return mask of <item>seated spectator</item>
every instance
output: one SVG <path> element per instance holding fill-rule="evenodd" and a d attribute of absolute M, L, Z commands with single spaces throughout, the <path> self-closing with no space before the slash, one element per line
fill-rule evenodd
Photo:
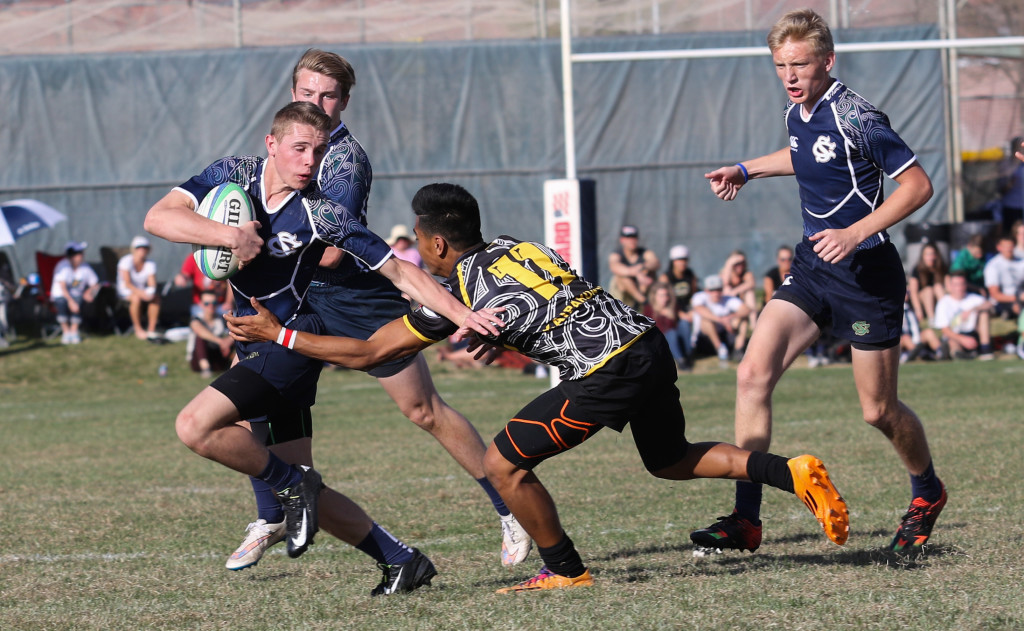
<path fill-rule="evenodd" d="M 659 276 L 658 281 L 669 285 L 672 289 L 675 296 L 678 309 L 682 312 L 689 312 L 692 297 L 699 289 L 696 274 L 689 266 L 688 248 L 684 245 L 675 245 L 669 250 L 669 265 L 666 271 Z"/>
<path fill-rule="evenodd" d="M 179 287 L 185 287 L 191 285 L 192 291 L 192 301 L 191 314 L 193 318 L 198 317 L 202 311 L 201 306 L 201 292 L 209 290 L 214 291 L 218 297 L 218 306 L 217 310 L 218 316 L 233 310 L 233 298 L 229 283 L 225 281 L 218 281 L 211 279 L 202 273 L 191 254 L 185 258 L 179 272 L 174 279 L 174 286 Z"/>
<path fill-rule="evenodd" d="M 1011 233 L 1010 228 L 1016 222 L 1024 218 L 1024 165 L 1008 157 L 1004 162 L 1001 175 L 997 183 L 1001 196 L 999 207 L 1001 227 L 1004 233 Z M 1018 137 L 1010 140 L 1011 153 L 1021 147 L 1022 138 Z"/>
<path fill-rule="evenodd" d="M 9 344 L 8 337 L 11 331 L 8 321 L 8 306 L 13 300 L 18 290 L 18 286 L 15 282 L 12 269 L 6 257 L 0 257 L 0 348 L 6 348 Z"/>
<path fill-rule="evenodd" d="M 609 288 L 609 293 L 634 309 L 640 310 L 646 299 L 646 293 L 652 283 L 660 263 L 654 252 L 639 246 L 639 230 L 634 226 L 625 225 L 621 228 L 619 240 L 620 247 L 609 255 L 608 261 L 612 279 Z"/>
<path fill-rule="evenodd" d="M 966 246 L 957 253 L 950 268 L 951 271 L 961 271 L 965 273 L 968 284 L 968 290 L 972 292 L 987 295 L 984 278 L 985 258 L 983 247 L 983 237 L 980 233 L 969 236 Z"/>
<path fill-rule="evenodd" d="M 977 358 L 983 360 L 994 359 L 991 346 L 990 318 L 991 302 L 979 294 L 968 292 L 966 276 L 961 272 L 952 272 L 949 276 L 949 292 L 937 303 L 932 328 L 940 332 L 942 341 L 948 345 L 951 358 Z M 934 345 L 933 339 L 933 350 L 939 350 Z"/>
<path fill-rule="evenodd" d="M 1022 306 L 1021 312 L 1018 318 L 1017 327 L 1018 340 L 1016 347 L 1016 354 L 1020 359 L 1024 360 L 1024 287 L 1021 287 L 1018 292 L 1018 304 Z"/>
<path fill-rule="evenodd" d="M 1012 226 L 1010 233 L 1014 240 L 1014 256 L 1020 259 L 1024 259 L 1024 221 L 1018 220 Z"/>
<path fill-rule="evenodd" d="M 997 254 L 984 266 L 984 283 L 988 293 L 988 297 L 994 304 L 994 314 L 1009 319 L 1016 319 L 1020 314 L 1020 307 L 1016 299 L 1018 289 L 1024 282 L 1024 261 L 1014 256 L 1014 240 L 1008 235 L 1000 237 L 997 243 Z"/>
<path fill-rule="evenodd" d="M 187 341 L 186 358 L 192 370 L 200 373 L 205 378 L 211 377 L 214 371 L 223 371 L 230 367 L 234 342 L 228 333 L 224 320 L 217 312 L 220 302 L 216 291 L 206 290 L 201 292 L 200 314 L 191 320 L 189 336 Z"/>
<path fill-rule="evenodd" d="M 929 328 L 921 329 L 919 321 L 910 302 L 909 292 L 906 292 L 903 308 L 903 319 L 901 335 L 901 349 L 900 364 L 920 358 L 925 359 L 934 359 L 932 348 L 941 348 L 941 343 L 934 329 Z"/>
<path fill-rule="evenodd" d="M 689 322 L 685 325 L 683 334 L 680 333 L 678 311 L 674 292 L 668 284 L 659 282 L 650 287 L 647 301 L 643 308 L 643 314 L 653 320 L 656 326 L 665 336 L 678 368 L 684 371 L 688 371 L 692 369 Z"/>
<path fill-rule="evenodd" d="M 50 293 L 51 300 L 57 312 L 57 318 L 62 330 L 62 344 L 77 344 L 81 342 L 79 329 L 82 321 L 82 311 L 84 303 L 92 303 L 100 287 L 98 276 L 89 264 L 84 262 L 84 252 L 88 244 L 84 242 L 69 241 L 65 248 L 65 257 L 55 267 Z"/>
<path fill-rule="evenodd" d="M 749 325 L 752 330 L 756 322 L 757 309 L 756 280 L 753 272 L 749 269 L 745 253 L 740 250 L 735 250 L 728 257 L 720 273 L 723 284 L 723 295 L 727 297 L 736 297 L 742 300 L 749 309 Z"/>
<path fill-rule="evenodd" d="M 691 302 L 693 295 L 700 289 L 697 276 L 689 266 L 688 248 L 684 245 L 675 245 L 670 249 L 669 256 L 670 262 L 667 270 L 659 277 L 658 282 L 667 283 L 674 293 L 677 311 L 677 334 L 681 343 L 683 352 L 687 359 L 688 364 L 692 366 L 693 350 L 692 342 L 695 325 Z"/>
<path fill-rule="evenodd" d="M 406 225 L 402 224 L 398 224 L 392 227 L 389 238 L 385 241 L 391 247 L 394 252 L 396 257 L 409 262 L 417 266 L 422 266 L 422 259 L 418 251 Z"/>
<path fill-rule="evenodd" d="M 135 236 L 131 243 L 131 253 L 125 255 L 117 262 L 117 290 L 119 298 L 127 302 L 135 336 L 140 339 L 161 340 L 155 330 L 159 318 L 160 304 L 160 297 L 157 291 L 156 268 L 155 262 L 147 258 L 150 251 L 150 243 L 145 236 Z M 146 329 L 142 325 L 143 308 L 146 312 Z"/>
<path fill-rule="evenodd" d="M 932 321 L 934 317 L 935 305 L 940 298 L 945 294 L 945 284 L 947 272 L 947 267 L 937 247 L 932 243 L 925 243 L 921 249 L 919 258 L 908 280 L 908 289 L 912 307 L 919 322 Z"/>
<path fill-rule="evenodd" d="M 792 248 L 786 245 L 782 245 L 777 249 L 776 258 L 776 266 L 767 271 L 763 278 L 764 301 L 766 302 L 771 299 L 776 289 L 781 286 L 785 278 L 790 272 L 794 253 Z"/>
<path fill-rule="evenodd" d="M 736 358 L 742 355 L 748 331 L 748 318 L 751 310 L 738 296 L 724 296 L 722 278 L 718 275 L 711 275 L 704 279 L 704 290 L 694 295 L 692 302 L 693 309 L 699 320 L 699 331 L 711 344 L 715 350 L 721 363 L 728 363 L 731 348 Z"/>

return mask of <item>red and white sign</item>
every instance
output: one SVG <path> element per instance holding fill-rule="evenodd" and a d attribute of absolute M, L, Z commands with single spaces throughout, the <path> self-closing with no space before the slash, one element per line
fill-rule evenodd
<path fill-rule="evenodd" d="M 544 210 L 545 244 L 553 249 L 573 268 L 579 270 L 583 259 L 581 235 L 580 188 L 579 179 L 560 179 L 544 181 Z"/>

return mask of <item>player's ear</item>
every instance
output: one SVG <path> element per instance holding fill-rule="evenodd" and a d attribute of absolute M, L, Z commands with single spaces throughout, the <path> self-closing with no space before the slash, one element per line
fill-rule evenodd
<path fill-rule="evenodd" d="M 825 62 L 826 71 L 829 72 L 831 71 L 834 65 L 835 61 L 835 55 L 834 51 L 829 53 L 828 53 L 826 57 Z"/>

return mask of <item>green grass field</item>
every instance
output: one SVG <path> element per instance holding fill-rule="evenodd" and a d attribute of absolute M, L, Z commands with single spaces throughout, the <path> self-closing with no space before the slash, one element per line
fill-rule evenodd
<path fill-rule="evenodd" d="M 807 510 L 792 495 L 765 489 L 765 541 L 758 552 L 693 558 L 688 532 L 731 510 L 733 483 L 722 481 L 665 482 L 645 473 L 629 437 L 606 430 L 584 445 L 537 469 L 558 503 L 565 526 L 597 580 L 593 588 L 512 596 L 495 595 L 494 589 L 530 577 L 541 566 L 535 552 L 523 567 L 501 568 L 499 523 L 480 489 L 426 434 L 406 421 L 373 380 L 358 372 L 327 372 L 321 381 L 315 456 L 326 481 L 359 502 L 382 525 L 432 557 L 440 572 L 433 585 L 408 595 L 370 599 L 380 574 L 368 557 L 322 533 L 305 557 L 291 561 L 278 545 L 253 569 L 229 573 L 222 565 L 255 513 L 245 478 L 189 452 L 174 435 L 173 416 L 206 382 L 186 370 L 182 345 L 154 347 L 129 338 L 92 338 L 76 348 L 23 340 L 0 353 L 0 629 L 575 629 L 1007 629 L 1024 627 L 1022 540 L 1023 361 L 908 364 L 901 373 L 901 396 L 925 420 L 938 470 L 951 497 L 924 555 L 913 558 L 883 551 L 910 499 L 906 474 L 883 436 L 861 422 L 849 365 L 790 371 L 776 393 L 775 453 L 813 453 L 824 459 L 851 509 L 851 539 L 842 549 L 828 542 Z M 452 372 L 442 367 L 434 372 L 441 395 L 470 418 L 487 441 L 548 382 L 499 369 Z M 690 440 L 732 440 L 733 371 L 705 371 L 680 379 Z M 159 363 L 170 365 L 169 376 L 158 377 Z"/>

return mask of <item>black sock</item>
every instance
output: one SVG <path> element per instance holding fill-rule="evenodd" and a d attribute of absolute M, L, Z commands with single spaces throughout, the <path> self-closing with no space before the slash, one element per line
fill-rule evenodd
<path fill-rule="evenodd" d="M 549 570 L 557 574 L 571 578 L 577 577 L 583 574 L 586 569 L 572 541 L 563 530 L 563 538 L 554 546 L 547 548 L 538 546 L 538 551 L 542 559 Z"/>
<path fill-rule="evenodd" d="M 792 473 L 789 468 L 787 458 L 768 453 L 753 451 L 748 459 L 747 472 L 751 482 L 766 484 L 790 493 L 795 493 Z"/>

